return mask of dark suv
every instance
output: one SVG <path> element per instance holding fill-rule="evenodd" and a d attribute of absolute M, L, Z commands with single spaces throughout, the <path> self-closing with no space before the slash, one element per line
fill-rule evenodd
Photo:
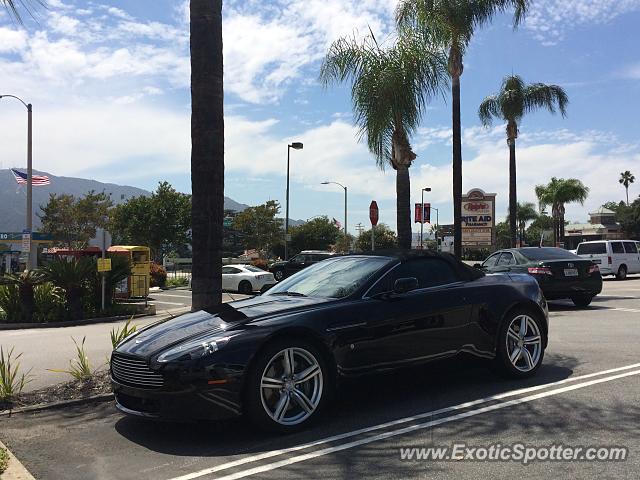
<path fill-rule="evenodd" d="M 310 250 L 305 250 L 286 261 L 281 261 L 273 263 L 269 268 L 269 270 L 275 277 L 276 281 L 280 281 L 289 276 L 309 266 L 335 255 L 334 253 L 324 251 Z"/>

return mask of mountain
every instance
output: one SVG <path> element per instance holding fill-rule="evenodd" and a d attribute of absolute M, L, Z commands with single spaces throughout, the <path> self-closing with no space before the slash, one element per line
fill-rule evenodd
<path fill-rule="evenodd" d="M 33 216 L 34 231 L 40 227 L 40 220 L 37 215 L 40 211 L 40 205 L 45 205 L 48 201 L 50 194 L 71 194 L 75 196 L 82 196 L 92 190 L 109 194 L 114 204 L 122 203 L 135 196 L 150 195 L 149 191 L 135 187 L 100 182 L 95 180 L 71 177 L 57 176 L 44 172 L 34 170 L 34 175 L 48 175 L 51 181 L 50 185 L 33 187 Z M 0 169 L 0 232 L 21 232 L 25 225 L 26 197 L 26 185 L 18 185 L 10 169 Z M 237 202 L 230 198 L 224 197 L 224 208 L 239 211 L 243 210 L 249 206 Z"/>

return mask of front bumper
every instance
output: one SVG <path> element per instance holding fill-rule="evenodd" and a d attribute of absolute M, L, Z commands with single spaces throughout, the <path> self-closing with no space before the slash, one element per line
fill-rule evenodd
<path fill-rule="evenodd" d="M 242 411 L 239 393 L 225 385 L 200 387 L 189 385 L 177 390 L 145 389 L 122 384 L 112 377 L 111 380 L 117 408 L 125 414 L 148 418 L 171 420 L 219 420 L 239 416 Z"/>

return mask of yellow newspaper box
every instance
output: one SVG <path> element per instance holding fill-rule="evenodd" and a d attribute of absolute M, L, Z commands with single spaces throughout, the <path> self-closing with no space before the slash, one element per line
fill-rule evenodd
<path fill-rule="evenodd" d="M 131 263 L 131 275 L 116 288 L 116 296 L 123 298 L 142 297 L 147 297 L 149 293 L 150 279 L 150 248 L 143 246 L 113 246 L 108 249 L 108 252 L 127 256 Z"/>

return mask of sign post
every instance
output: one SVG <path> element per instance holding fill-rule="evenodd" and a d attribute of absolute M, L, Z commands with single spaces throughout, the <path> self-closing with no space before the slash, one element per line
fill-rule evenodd
<path fill-rule="evenodd" d="M 370 205 L 369 212 L 369 217 L 372 225 L 371 234 L 371 241 L 372 251 L 376 250 L 375 249 L 375 236 L 374 231 L 379 219 L 379 211 L 376 200 L 373 200 Z"/>
<path fill-rule="evenodd" d="M 106 230 L 100 229 L 97 236 L 100 243 L 102 254 L 100 259 L 98 259 L 97 264 L 98 272 L 101 273 L 101 310 L 105 311 L 106 284 L 106 272 L 111 271 L 112 267 L 111 264 L 111 259 L 106 259 L 106 251 L 109 247 L 111 241 L 110 236 Z"/>
<path fill-rule="evenodd" d="M 21 249 L 23 253 L 30 253 L 31 251 L 31 231 L 26 229 L 22 231 L 22 242 Z M 31 268 L 28 264 L 27 269 Z"/>

